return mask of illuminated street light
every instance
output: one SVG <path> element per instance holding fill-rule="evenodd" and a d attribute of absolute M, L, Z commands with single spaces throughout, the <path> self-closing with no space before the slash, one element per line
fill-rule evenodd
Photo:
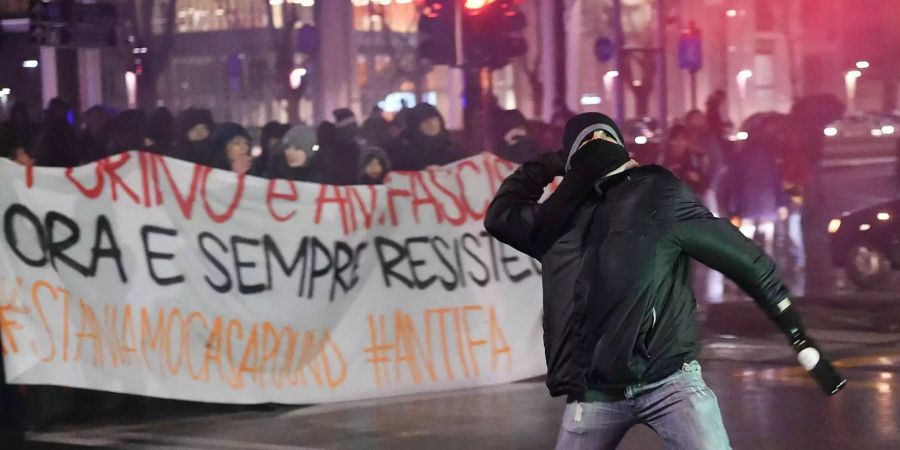
<path fill-rule="evenodd" d="M 133 109 L 137 107 L 137 77 L 135 73 L 131 71 L 127 71 L 125 74 L 126 94 L 128 107 Z"/>
<path fill-rule="evenodd" d="M 870 67 L 870 63 L 867 61 L 857 61 L 856 63 L 856 67 L 859 69 L 866 69 Z"/>
<path fill-rule="evenodd" d="M 36 68 L 39 66 L 39 62 L 36 60 L 27 60 L 23 61 L 22 66 L 24 68 L 30 68 L 28 69 Z"/>
<path fill-rule="evenodd" d="M 735 136 L 737 140 L 747 140 L 749 137 L 749 133 L 745 131 L 738 131 Z"/>
<path fill-rule="evenodd" d="M 476 10 L 484 7 L 488 4 L 493 2 L 493 0 L 466 0 L 464 6 L 467 9 Z"/>
<path fill-rule="evenodd" d="M 857 84 L 857 80 L 863 73 L 859 70 L 851 70 L 846 73 L 844 78 L 845 80 L 845 88 L 846 88 L 848 111 L 851 112 L 855 110 L 855 99 Z"/>
<path fill-rule="evenodd" d="M 736 17 L 737 15 L 737 10 L 733 9 L 728 9 L 726 12 L 726 16 L 730 18 Z"/>
<path fill-rule="evenodd" d="M 642 145 L 647 143 L 648 141 L 647 137 L 643 136 L 636 136 L 634 140 L 635 144 Z"/>
<path fill-rule="evenodd" d="M 739 100 L 738 104 L 739 110 L 739 116 L 742 120 L 744 116 L 743 108 L 744 110 L 744 101 L 747 96 L 747 80 L 751 78 L 753 75 L 752 71 L 748 69 L 743 69 L 737 73 L 736 80 L 738 85 L 739 95 Z"/>
<path fill-rule="evenodd" d="M 602 99 L 599 95 L 589 94 L 583 94 L 580 100 L 581 105 L 587 106 L 592 105 L 598 105 L 602 103 Z"/>
<path fill-rule="evenodd" d="M 823 131 L 825 136 L 832 137 L 836 136 L 838 133 L 838 131 L 836 127 L 826 127 Z"/>
<path fill-rule="evenodd" d="M 611 70 L 606 72 L 602 77 L 605 93 L 608 98 L 613 96 L 614 92 L 613 80 L 619 76 L 619 72 L 615 70 Z"/>
<path fill-rule="evenodd" d="M 882 135 L 890 135 L 894 133 L 896 128 L 892 125 L 885 125 L 880 128 Z"/>

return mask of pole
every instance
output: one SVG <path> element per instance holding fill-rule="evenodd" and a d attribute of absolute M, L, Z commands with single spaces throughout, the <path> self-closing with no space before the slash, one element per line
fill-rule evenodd
<path fill-rule="evenodd" d="M 482 152 L 494 150 L 491 139 L 493 131 L 493 120 L 492 113 L 493 105 L 491 99 L 493 91 L 492 72 L 490 68 L 485 67 L 480 70 L 481 104 L 482 115 L 484 127 L 482 135 L 482 146 L 480 150 Z"/>
<path fill-rule="evenodd" d="M 697 94 L 696 75 L 696 71 L 690 71 L 690 78 L 691 100 L 691 109 L 696 111 L 697 107 Z"/>
<path fill-rule="evenodd" d="M 624 100 L 624 87 L 622 80 L 624 77 L 624 35 L 622 25 L 622 13 L 621 0 L 613 0 L 612 17 L 616 50 L 616 63 L 615 61 L 616 70 L 620 75 L 613 80 L 615 88 L 615 119 L 617 123 L 624 124 L 624 111 L 625 107 Z"/>
<path fill-rule="evenodd" d="M 657 32 L 658 46 L 657 61 L 659 77 L 659 121 L 664 137 L 668 128 L 668 78 L 666 52 L 666 0 L 658 0 L 657 5 Z"/>
<path fill-rule="evenodd" d="M 565 1 L 557 1 L 553 14 L 553 23 L 554 49 L 553 53 L 555 70 L 554 81 L 554 114 L 559 110 L 567 110 L 566 93 L 566 42 L 567 36 L 565 32 Z"/>

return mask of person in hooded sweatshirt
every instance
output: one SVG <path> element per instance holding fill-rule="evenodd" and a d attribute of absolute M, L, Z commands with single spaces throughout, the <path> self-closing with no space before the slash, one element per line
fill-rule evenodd
<path fill-rule="evenodd" d="M 408 113 L 407 119 L 408 125 L 403 140 L 391 150 L 390 156 L 396 170 L 423 170 L 430 167 L 445 165 L 464 158 L 463 154 L 451 139 L 445 126 L 443 118 L 436 108 L 432 105 L 423 103 L 416 106 Z"/>
<path fill-rule="evenodd" d="M 383 110 L 379 107 L 375 106 L 370 113 L 369 117 L 363 122 L 359 135 L 366 145 L 379 147 L 383 149 L 389 147 L 394 139 L 391 135 L 391 124 L 384 116 Z"/>
<path fill-rule="evenodd" d="M 116 117 L 110 125 L 110 131 L 107 149 L 106 156 L 111 156 L 134 150 L 140 151 L 147 149 L 145 143 L 147 124 L 147 116 L 143 110 L 132 109 L 123 111 Z"/>
<path fill-rule="evenodd" d="M 281 140 L 280 151 L 273 156 L 266 177 L 268 178 L 310 182 L 321 182 L 321 175 L 318 170 L 317 163 L 317 154 L 319 150 L 319 138 L 316 130 L 304 125 L 296 125 L 289 130 Z"/>
<path fill-rule="evenodd" d="M 215 126 L 211 112 L 205 109 L 189 108 L 177 114 L 176 119 L 176 139 L 173 157 L 198 164 L 209 165 L 210 161 L 209 138 Z"/>
<path fill-rule="evenodd" d="M 251 169 L 251 152 L 252 139 L 245 128 L 235 123 L 226 122 L 218 125 L 210 138 L 209 146 L 211 153 L 209 166 L 218 169 L 230 171 L 240 174 L 245 174 Z"/>
<path fill-rule="evenodd" d="M 689 263 L 692 257 L 729 277 L 748 293 L 785 335 L 798 353 L 798 361 L 811 372 L 827 394 L 835 394 L 845 383 L 808 337 L 773 260 L 728 222 L 713 216 L 687 184 L 661 166 L 641 166 L 629 157 L 620 128 L 603 113 L 583 113 L 569 120 L 564 128 L 562 152 L 544 154 L 522 165 L 502 183 L 487 212 L 484 225 L 492 237 L 542 262 L 544 347 L 548 371 L 546 382 L 552 396 L 565 396 L 567 401 L 556 449 L 614 449 L 633 425 L 646 424 L 659 434 L 669 449 L 729 449 L 730 445 L 715 395 L 705 384 L 697 358 L 700 351 L 696 301 L 691 286 Z M 564 179 L 546 201 L 539 203 L 546 187 L 559 175 Z"/>
<path fill-rule="evenodd" d="M 281 151 L 281 141 L 283 137 L 290 128 L 288 124 L 281 123 L 276 121 L 270 121 L 263 126 L 260 138 L 261 154 L 254 159 L 251 167 L 250 174 L 256 176 L 265 176 L 267 170 L 271 162 Z"/>
<path fill-rule="evenodd" d="M 499 157 L 520 164 L 537 156 L 538 152 L 537 142 L 530 131 L 528 121 L 519 110 L 508 110 L 500 112 L 496 119 L 494 153 Z"/>
<path fill-rule="evenodd" d="M 11 106 L 7 120 L 0 124 L 0 144 L 11 150 L 17 148 L 23 148 L 31 151 L 36 127 L 30 120 L 27 106 L 24 102 L 18 101 Z"/>
<path fill-rule="evenodd" d="M 101 159 L 107 156 L 107 151 L 110 134 L 111 126 L 114 120 L 114 115 L 109 109 L 101 105 L 96 105 L 86 110 L 82 115 L 82 127 L 79 131 L 78 140 L 78 146 L 84 153 L 89 160 L 94 161 Z"/>
<path fill-rule="evenodd" d="M 55 98 L 49 102 L 45 111 L 42 125 L 34 140 L 32 154 L 36 165 L 54 167 L 73 167 L 89 162 L 89 157 L 77 147 L 77 134 L 70 122 L 71 106 L 61 99 Z"/>
<path fill-rule="evenodd" d="M 383 149 L 373 146 L 367 146 L 362 149 L 359 165 L 358 183 L 368 185 L 383 184 L 386 176 L 391 169 L 391 164 L 387 154 Z"/>
<path fill-rule="evenodd" d="M 159 107 L 150 114 L 147 120 L 145 140 L 144 144 L 147 150 L 153 153 L 169 156 L 173 153 L 176 129 L 176 124 L 175 117 L 167 107 Z"/>
<path fill-rule="evenodd" d="M 355 114 L 347 108 L 343 108 L 333 111 L 335 121 L 333 125 L 327 122 L 320 125 L 319 142 L 321 146 L 321 150 L 317 156 L 322 177 L 322 182 L 335 185 L 351 185 L 356 183 L 357 179 L 356 164 L 359 160 L 361 143 L 358 135 L 359 129 Z"/>

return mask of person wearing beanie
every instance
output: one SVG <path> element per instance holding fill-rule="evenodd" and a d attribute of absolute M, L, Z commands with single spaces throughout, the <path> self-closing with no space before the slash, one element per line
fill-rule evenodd
<path fill-rule="evenodd" d="M 210 148 L 212 152 L 210 167 L 242 174 L 246 173 L 250 170 L 251 158 L 250 152 L 252 140 L 249 134 L 245 128 L 235 123 L 226 122 L 218 125 L 210 138 Z"/>
<path fill-rule="evenodd" d="M 176 132 L 175 147 L 171 156 L 198 164 L 211 165 L 210 159 L 209 138 L 215 125 L 211 112 L 207 109 L 189 108 L 180 112 L 176 116 Z"/>
<path fill-rule="evenodd" d="M 525 163 L 504 181 L 486 213 L 484 228 L 497 239 L 534 258 L 542 263 L 544 344 L 548 371 L 546 383 L 552 396 L 566 396 L 567 404 L 557 442 L 557 449 L 593 448 L 614 449 L 632 426 L 643 422 L 659 433 L 668 448 L 730 449 L 717 401 L 701 376 L 696 300 L 693 295 L 689 262 L 691 257 L 729 277 L 749 295 L 789 339 L 803 363 L 828 394 L 835 394 L 845 384 L 805 333 L 800 317 L 791 303 L 789 290 L 778 274 L 774 261 L 726 220 L 715 218 L 683 181 L 659 165 L 641 166 L 630 158 L 618 126 L 604 114 L 588 113 L 573 117 L 565 124 L 561 150 Z M 555 192 L 544 203 L 538 203 L 548 185 L 558 176 L 564 177 Z M 814 369 L 809 369 L 808 349 L 815 354 Z"/>
<path fill-rule="evenodd" d="M 386 152 L 381 148 L 373 146 L 369 146 L 362 149 L 359 166 L 359 171 L 358 180 L 359 184 L 371 185 L 376 184 L 383 184 L 387 174 L 391 169 L 391 164 Z"/>
<path fill-rule="evenodd" d="M 463 158 L 463 154 L 452 140 L 439 111 L 432 105 L 425 103 L 414 106 L 406 115 L 407 127 L 401 140 L 391 149 L 390 156 L 397 170 L 409 170 L 413 171 L 424 170 L 429 167 L 445 165 Z"/>
<path fill-rule="evenodd" d="M 499 157 L 520 164 L 537 156 L 537 143 L 529 128 L 527 120 L 519 110 L 507 110 L 499 113 L 496 119 L 495 133 L 494 154 Z"/>
<path fill-rule="evenodd" d="M 147 149 L 145 144 L 147 121 L 147 115 L 143 110 L 135 109 L 130 109 L 121 112 L 115 117 L 109 126 L 109 133 L 106 151 L 106 156 L 111 156 L 134 150 L 142 151 Z"/>
<path fill-rule="evenodd" d="M 167 107 L 158 107 L 148 116 L 147 120 L 145 141 L 144 143 L 147 150 L 153 153 L 164 155 L 169 155 L 172 151 L 174 143 L 176 130 L 176 124 L 175 117 Z"/>
<path fill-rule="evenodd" d="M 355 116 L 351 110 L 345 108 L 334 111 L 336 123 L 324 122 L 319 126 L 319 142 L 321 150 L 318 156 L 318 164 L 323 183 L 337 185 L 351 185 L 357 182 L 357 168 L 355 163 L 360 157 L 361 142 L 358 135 L 358 128 Z"/>
<path fill-rule="evenodd" d="M 260 138 L 261 154 L 254 159 L 251 167 L 250 174 L 256 176 L 265 176 L 266 172 L 270 165 L 272 160 L 282 151 L 281 146 L 282 139 L 287 132 L 292 126 L 275 121 L 270 121 L 264 125 L 261 131 Z"/>
<path fill-rule="evenodd" d="M 335 126 L 340 129 L 354 129 L 358 128 L 357 120 L 354 112 L 348 108 L 340 108 L 333 111 L 334 121 Z"/>
<path fill-rule="evenodd" d="M 285 179 L 297 181 L 318 182 L 322 181 L 317 169 L 317 154 L 319 150 L 319 140 L 316 130 L 304 125 L 296 125 L 288 130 L 282 139 L 280 147 L 281 151 L 272 158 L 270 166 L 266 174 L 266 178 Z"/>

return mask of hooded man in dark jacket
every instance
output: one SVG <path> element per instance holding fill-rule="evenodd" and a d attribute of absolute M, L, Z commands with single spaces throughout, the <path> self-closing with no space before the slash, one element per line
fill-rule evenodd
<path fill-rule="evenodd" d="M 389 153 L 396 170 L 409 170 L 413 171 L 424 170 L 429 167 L 445 165 L 463 158 L 463 154 L 451 139 L 441 115 L 435 107 L 427 103 L 423 103 L 416 106 L 408 112 L 407 127 L 404 138 Z"/>
<path fill-rule="evenodd" d="M 35 164 L 40 166 L 57 167 L 73 167 L 89 162 L 89 158 L 77 147 L 77 135 L 70 122 L 71 108 L 69 104 L 59 98 L 55 98 L 50 100 L 44 113 L 44 119 L 41 127 L 32 144 L 32 152 Z"/>
<path fill-rule="evenodd" d="M 615 448 L 633 424 L 646 423 L 660 434 L 668 448 L 727 449 L 729 444 L 715 397 L 703 381 L 697 359 L 699 348 L 695 298 L 691 290 L 690 257 L 725 274 L 751 295 L 800 352 L 801 363 L 818 377 L 816 370 L 833 370 L 804 333 L 799 316 L 791 305 L 788 288 L 776 274 L 774 262 L 727 221 L 715 218 L 683 182 L 661 166 L 638 166 L 625 149 L 621 132 L 611 119 L 599 113 L 585 113 L 568 120 L 563 137 L 563 151 L 524 164 L 503 182 L 486 215 L 485 228 L 497 239 L 541 261 L 544 290 L 544 341 L 550 394 L 569 400 L 556 448 Z M 546 186 L 557 176 L 565 176 L 557 189 L 543 204 L 537 204 Z M 827 391 L 834 394 L 844 384 L 836 381 Z"/>
<path fill-rule="evenodd" d="M 226 122 L 218 125 L 209 140 L 211 153 L 209 167 L 230 171 L 241 174 L 245 174 L 249 171 L 251 164 L 251 151 L 252 139 L 245 128 L 235 123 Z"/>
<path fill-rule="evenodd" d="M 176 146 L 173 153 L 173 157 L 199 164 L 211 165 L 211 155 L 209 139 L 214 127 L 214 122 L 211 111 L 205 109 L 189 108 L 177 114 L 176 119 Z"/>

